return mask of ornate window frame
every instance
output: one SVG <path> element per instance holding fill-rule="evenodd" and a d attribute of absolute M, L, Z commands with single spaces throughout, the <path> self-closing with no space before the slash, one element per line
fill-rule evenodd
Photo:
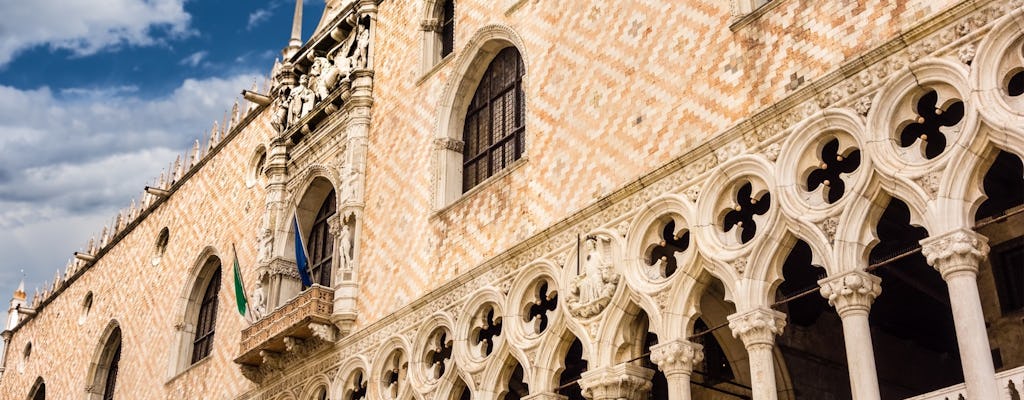
<path fill-rule="evenodd" d="M 218 294 L 224 285 L 223 272 L 223 263 L 218 251 L 211 246 L 207 246 L 198 256 L 191 269 L 187 286 L 183 291 L 178 301 L 176 323 L 174 327 L 176 339 L 172 347 L 172 352 L 169 362 L 168 375 L 170 380 L 209 358 L 209 354 L 198 360 L 193 360 L 194 343 L 197 332 L 200 310 L 203 298 L 216 272 L 220 271 L 221 277 L 220 287 L 216 289 Z M 215 313 L 213 323 L 216 328 L 216 319 L 220 313 Z M 211 343 L 211 354 L 215 343 Z M 216 308 L 221 308 L 219 303 Z"/>
<path fill-rule="evenodd" d="M 463 132 L 467 110 L 484 75 L 496 55 L 502 50 L 508 47 L 515 47 L 519 52 L 524 69 L 521 85 L 524 94 L 523 105 L 524 110 L 528 110 L 529 98 L 525 94 L 528 93 L 530 68 L 529 58 L 522 39 L 513 29 L 502 25 L 489 25 L 480 29 L 467 44 L 458 57 L 455 69 L 444 90 L 440 100 L 438 121 L 433 146 L 434 163 L 433 184 L 434 210 L 441 210 L 486 184 L 484 181 L 467 191 L 463 192 Z M 530 138 L 527 133 L 524 137 L 523 151 L 520 158 L 485 181 L 491 181 L 509 171 L 513 170 L 518 163 L 527 159 L 530 146 Z M 524 124 L 529 133 L 530 120 L 529 113 L 524 111 Z"/>
<path fill-rule="evenodd" d="M 420 24 L 422 39 L 421 74 L 426 76 L 436 67 L 455 53 L 455 0 L 427 0 L 424 5 L 423 19 Z"/>

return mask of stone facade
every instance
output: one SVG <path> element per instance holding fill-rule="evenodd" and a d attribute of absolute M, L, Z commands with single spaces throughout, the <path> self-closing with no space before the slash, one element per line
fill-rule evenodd
<path fill-rule="evenodd" d="M 989 255 L 991 241 L 1006 242 L 1024 235 L 1019 215 L 1005 225 L 975 228 L 975 211 L 985 198 L 982 181 L 999 150 L 1024 155 L 1024 102 L 1007 92 L 1008 81 L 1024 67 L 1024 20 L 1021 0 L 936 1 L 932 0 L 830 1 L 549 2 L 532 0 L 457 1 L 454 52 L 432 65 L 421 59 L 430 41 L 439 1 L 355 1 L 328 1 L 329 14 L 306 45 L 288 45 L 265 93 L 251 93 L 255 105 L 156 189 L 71 267 L 67 275 L 7 329 L 0 392 L 26 399 L 40 377 L 50 398 L 90 398 L 108 331 L 119 326 L 123 340 L 116 398 L 313 399 L 321 389 L 332 399 L 457 399 L 463 387 L 481 399 L 502 398 L 517 364 L 531 396 L 556 398 L 569 344 L 578 338 L 588 367 L 577 384 L 590 399 L 644 398 L 660 368 L 673 400 L 727 398 L 691 385 L 696 365 L 706 361 L 695 325 L 698 317 L 722 322 L 703 338 L 718 342 L 744 395 L 760 400 L 831 394 L 828 387 L 801 387 L 798 375 L 816 370 L 781 357 L 794 347 L 849 370 L 826 379 L 851 385 L 831 391 L 838 398 L 873 399 L 886 385 L 873 355 L 893 342 L 874 333 L 869 316 L 875 299 L 885 295 L 867 257 L 878 238 L 874 225 L 892 197 L 907 204 L 911 222 L 928 230 L 919 250 L 947 288 L 967 398 L 1008 398 L 1005 368 L 1024 364 L 1019 319 L 1000 314 Z M 459 185 L 462 118 L 469 100 L 495 51 L 515 45 L 525 62 L 525 155 L 504 171 L 463 194 Z M 789 323 L 776 300 L 787 256 L 798 240 L 806 244 L 824 275 L 815 288 L 834 309 L 832 320 L 813 325 L 845 340 L 845 354 Z M 295 269 L 295 225 L 306 234 L 330 191 L 336 192 L 336 213 L 328 221 L 334 240 L 333 277 L 315 311 L 290 313 L 302 287 Z M 195 293 L 210 273 L 211 257 L 219 259 L 223 276 L 211 356 L 189 363 Z M 233 309 L 232 248 L 236 248 L 245 282 L 261 282 L 267 290 L 267 313 L 254 329 Z M 601 259 L 601 296 L 580 296 L 579 259 Z M 963 106 L 960 118 L 904 146 L 900 134 L 908 126 L 955 114 L 956 103 Z M 328 64 L 349 66 L 337 79 L 311 72 Z M 832 175 L 816 188 L 808 189 L 806 178 L 817 170 Z M 680 244 L 663 259 L 652 256 L 669 242 Z M 161 229 L 168 228 L 167 250 L 157 250 Z M 938 98 L 925 114 L 920 106 L 931 92 Z M 657 334 L 657 345 L 643 348 L 646 332 Z M 1001 348 L 1001 367 L 993 367 L 992 348 Z"/>

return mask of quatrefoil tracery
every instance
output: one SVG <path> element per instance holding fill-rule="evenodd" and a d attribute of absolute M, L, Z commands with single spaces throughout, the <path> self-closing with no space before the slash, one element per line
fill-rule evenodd
<path fill-rule="evenodd" d="M 922 156 L 926 159 L 932 159 L 942 154 L 946 147 L 947 138 L 940 128 L 957 126 L 963 119 L 965 110 L 963 101 L 953 100 L 944 105 L 938 104 L 939 99 L 937 90 L 930 90 L 917 101 L 916 108 L 917 117 L 904 126 L 899 135 L 900 146 L 904 148 L 910 147 L 916 143 L 920 143 Z"/>
<path fill-rule="evenodd" d="M 819 187 L 823 188 L 824 200 L 831 204 L 839 200 L 846 193 L 846 183 L 843 178 L 844 174 L 848 175 L 856 171 L 860 164 L 860 150 L 855 148 L 840 150 L 840 139 L 833 138 L 822 147 L 819 157 L 820 164 L 808 174 L 806 181 L 807 192 L 815 192 Z"/>
<path fill-rule="evenodd" d="M 496 309 L 492 306 L 488 306 L 485 311 L 479 314 L 478 320 L 475 324 L 470 333 L 470 337 L 474 346 L 475 346 L 477 355 L 482 358 L 491 354 L 494 349 L 496 340 L 500 337 L 502 326 L 501 316 L 496 314 Z"/>
<path fill-rule="evenodd" d="M 429 342 L 429 348 L 425 355 L 425 360 L 429 367 L 430 372 L 429 375 L 432 379 L 440 379 L 448 369 L 449 362 L 452 356 L 453 342 L 450 338 L 446 329 L 442 328 L 438 328 L 431 335 Z"/>
<path fill-rule="evenodd" d="M 754 217 L 766 214 L 770 207 L 771 200 L 769 192 L 766 192 L 758 198 L 754 198 L 753 188 L 751 183 L 747 182 L 738 190 L 732 210 L 728 211 L 723 217 L 722 226 L 724 232 L 729 232 L 734 229 L 739 229 L 738 242 L 744 244 L 752 240 L 756 233 L 757 229 L 757 223 Z"/>
<path fill-rule="evenodd" d="M 650 249 L 647 259 L 647 265 L 651 267 L 648 271 L 648 278 L 656 279 L 671 277 L 678 268 L 676 254 L 684 252 L 689 248 L 690 240 L 690 231 L 684 228 L 677 229 L 676 224 L 674 219 L 670 219 L 663 228 L 660 237 L 661 240 Z"/>
<path fill-rule="evenodd" d="M 535 334 L 541 334 L 547 329 L 558 305 L 557 290 L 552 290 L 552 286 L 545 280 L 536 287 L 533 291 L 533 297 L 525 303 L 526 312 L 523 318 L 526 323 L 532 327 L 531 332 Z"/>

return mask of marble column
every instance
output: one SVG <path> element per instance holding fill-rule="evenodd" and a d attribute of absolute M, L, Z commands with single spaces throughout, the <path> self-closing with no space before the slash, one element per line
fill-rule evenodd
<path fill-rule="evenodd" d="M 733 314 L 728 317 L 730 328 L 734 336 L 742 340 L 748 352 L 748 356 L 751 372 L 751 381 L 753 400 L 777 400 L 778 396 L 775 376 L 773 350 L 775 336 L 781 334 L 786 324 L 785 314 L 767 307 L 759 307 L 745 312 Z"/>
<path fill-rule="evenodd" d="M 651 380 L 655 371 L 629 363 L 623 363 L 584 372 L 579 382 L 584 396 L 591 400 L 646 400 L 652 385 Z"/>
<path fill-rule="evenodd" d="M 967 399 L 995 399 L 999 397 L 991 353 L 977 282 L 977 277 L 980 261 L 986 257 L 989 251 L 986 237 L 967 229 L 959 229 L 945 234 L 921 240 L 922 252 L 929 264 L 939 271 L 947 284 L 967 391 Z"/>
<path fill-rule="evenodd" d="M 669 395 L 669 400 L 691 400 L 690 380 L 692 372 L 695 365 L 703 360 L 703 346 L 683 339 L 671 341 L 651 346 L 651 360 L 665 375 L 668 383 Z"/>
<path fill-rule="evenodd" d="M 868 316 L 874 299 L 881 293 L 880 278 L 861 270 L 853 270 L 820 280 L 820 292 L 837 311 L 842 321 L 852 394 L 853 400 L 880 400 L 880 394 Z"/>

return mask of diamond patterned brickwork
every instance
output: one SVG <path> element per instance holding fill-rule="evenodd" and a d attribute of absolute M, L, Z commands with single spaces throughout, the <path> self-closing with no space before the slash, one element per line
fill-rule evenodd
<path fill-rule="evenodd" d="M 507 15 L 505 2 L 462 0 L 458 1 L 455 54 L 425 78 L 419 69 L 421 37 L 416 27 L 423 14 L 421 2 L 385 2 L 379 5 L 374 113 L 369 146 L 362 277 L 359 326 L 364 326 L 559 220 L 648 171 L 701 144 L 706 139 L 790 94 L 794 75 L 805 84 L 889 40 L 908 27 L 950 6 L 954 1 L 901 0 L 812 2 L 784 0 L 734 32 L 730 28 L 729 2 L 599 1 L 562 2 L 526 0 Z M 522 38 L 527 74 L 524 87 L 527 99 L 527 161 L 440 213 L 432 215 L 433 140 L 438 133 L 439 98 L 453 75 L 467 43 L 481 27 L 492 24 L 508 25 Z"/>
<path fill-rule="evenodd" d="M 11 349 L 22 348 L 29 339 L 33 344 L 32 358 L 22 375 L 8 367 L 0 384 L 0 392 L 23 398 L 38 375 L 44 377 L 48 394 L 56 398 L 82 398 L 88 373 L 100 336 L 111 319 L 119 322 L 124 340 L 117 389 L 117 397 L 140 399 L 231 398 L 250 387 L 251 383 L 242 376 L 233 360 L 238 353 L 239 333 L 245 324 L 236 309 L 231 276 L 231 245 L 236 244 L 245 282 L 255 282 L 255 237 L 265 195 L 259 185 L 246 189 L 249 160 L 257 146 L 269 140 L 269 125 L 266 112 L 257 118 L 140 224 L 14 335 Z M 220 289 L 215 338 L 211 356 L 169 380 L 169 359 L 176 348 L 176 325 L 181 314 L 180 303 L 188 288 L 201 254 L 209 245 L 222 262 L 222 285 Z M 165 226 L 170 230 L 170 241 L 158 267 L 150 262 L 159 232 Z M 81 302 L 88 290 L 94 293 L 92 310 L 82 325 L 78 324 Z M 16 365 L 18 351 L 8 355 L 8 366 Z M 53 249 L 70 253 L 71 249 Z"/>

